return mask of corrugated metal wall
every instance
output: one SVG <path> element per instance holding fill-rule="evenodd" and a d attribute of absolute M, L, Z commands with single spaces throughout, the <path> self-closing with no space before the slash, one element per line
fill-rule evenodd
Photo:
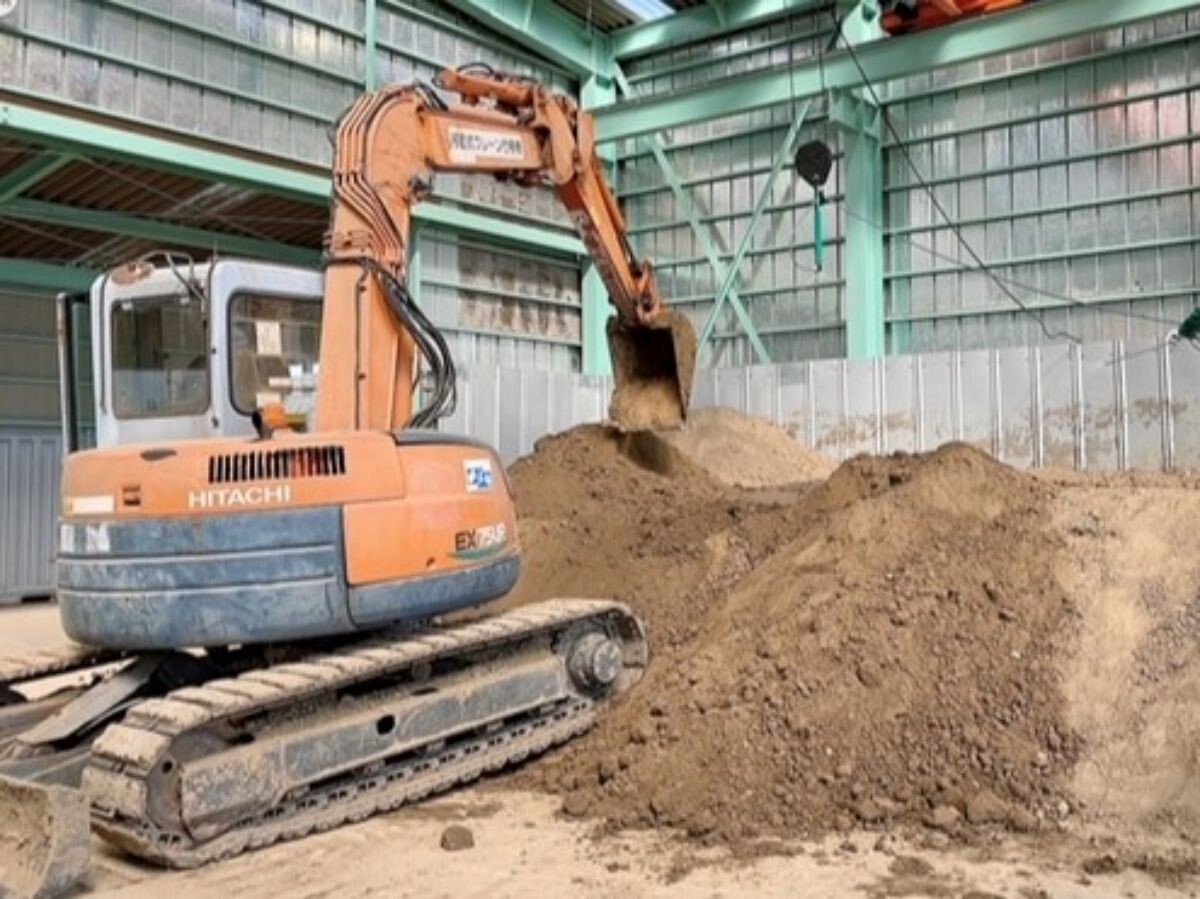
<path fill-rule="evenodd" d="M 55 305 L 52 297 L 0 288 L 0 426 L 30 426 L 54 429 L 59 428 L 58 363 L 56 341 Z"/>
<path fill-rule="evenodd" d="M 1199 167 L 1200 12 L 967 64 L 880 87 L 890 118 L 912 147 L 913 159 L 969 242 L 1022 300 L 1034 305 L 1089 304 L 1045 313 L 1046 330 L 1090 340 L 1161 334 L 1195 305 Z M 890 351 L 1020 345 L 1050 339 L 971 260 L 923 192 L 894 139 L 885 138 L 885 203 L 886 295 Z M 810 193 L 789 170 L 780 178 L 741 272 L 751 314 L 776 362 L 843 354 L 844 209 L 829 232 L 834 246 L 824 274 L 813 273 Z M 794 116 L 792 104 L 665 133 L 670 158 L 716 234 L 726 262 L 742 233 L 774 152 Z M 638 248 L 658 260 L 666 293 L 698 316 L 707 312 L 714 286 L 710 269 L 643 140 L 622 146 L 621 190 Z M 811 57 L 829 37 L 827 10 L 626 63 L 634 92 L 658 94 L 698 82 Z M 717 364 L 750 361 L 746 340 L 730 340 L 718 345 Z M 817 116 L 800 138 L 824 137 L 838 152 L 841 138 Z M 844 185 L 836 167 L 829 194 L 836 203 Z M 734 331 L 730 312 L 717 333 Z"/>
<path fill-rule="evenodd" d="M 1107 342 L 1095 344 L 939 352 L 861 361 L 835 359 L 773 365 L 707 369 L 696 379 L 695 406 L 726 406 L 773 421 L 805 444 L 839 460 L 861 452 L 924 451 L 953 440 L 972 442 L 1009 464 L 1095 471 L 1200 469 L 1200 353 L 1185 344 L 1172 350 L 1161 344 Z M 469 434 L 496 446 L 507 463 L 528 452 L 541 436 L 605 418 L 612 380 L 569 372 L 476 364 L 460 369 L 458 410 L 442 424 L 445 431 Z M 56 432 L 0 432 L 0 598 L 44 592 L 50 583 L 60 441 Z"/>
<path fill-rule="evenodd" d="M 56 430 L 0 429 L 0 602 L 10 599 L 48 594 L 53 578 L 53 557 L 56 545 L 55 534 L 59 503 L 59 478 L 61 438 Z"/>
<path fill-rule="evenodd" d="M 777 423 L 807 446 L 839 460 L 861 453 L 930 450 L 954 440 L 972 442 L 1013 466 L 1093 470 L 1200 470 L 1200 352 L 1186 345 L 1119 341 L 1102 343 L 937 352 L 858 361 L 835 359 L 771 365 L 710 368 L 698 374 L 693 405 L 730 407 Z M 540 435 L 603 419 L 612 385 L 608 379 L 571 374 L 473 366 L 460 374 L 460 407 L 444 429 L 468 433 L 495 445 L 507 462 L 529 452 Z"/>

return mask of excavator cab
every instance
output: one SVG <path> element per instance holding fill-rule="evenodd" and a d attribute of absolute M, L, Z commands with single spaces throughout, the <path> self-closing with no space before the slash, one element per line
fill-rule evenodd
<path fill-rule="evenodd" d="M 323 283 L 319 272 L 277 264 L 224 259 L 195 264 L 186 258 L 159 253 L 121 266 L 98 279 L 89 293 L 60 295 L 58 302 L 59 356 L 64 445 L 67 451 L 175 439 L 253 436 L 255 410 L 270 403 L 283 407 L 289 428 L 299 432 L 310 430 L 318 365 Z"/>

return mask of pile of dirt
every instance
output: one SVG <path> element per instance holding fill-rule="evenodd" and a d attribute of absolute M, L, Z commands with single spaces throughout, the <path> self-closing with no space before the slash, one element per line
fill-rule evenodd
<path fill-rule="evenodd" d="M 775 487 L 822 479 L 830 475 L 837 465 L 833 460 L 804 448 L 783 430 L 764 420 L 744 415 L 725 408 L 698 409 L 690 413 L 685 427 L 672 431 L 642 432 L 630 436 L 630 450 L 640 462 L 663 474 L 671 475 L 687 469 L 689 465 L 698 467 L 724 486 L 751 488 Z"/>
<path fill-rule="evenodd" d="M 731 487 L 682 453 L 674 466 L 649 465 L 635 441 L 602 427 L 587 427 L 545 440 L 513 469 L 526 565 L 512 604 L 559 596 L 610 596 L 630 603 L 647 623 L 654 658 L 643 681 L 588 736 L 517 775 L 526 783 L 561 793 L 569 814 L 599 816 L 618 826 L 670 826 L 701 838 L 745 846 L 765 835 L 812 835 L 857 825 L 918 821 L 956 834 L 983 825 L 1031 829 L 1070 810 L 1065 784 L 1079 745 L 1067 723 L 1056 660 L 1072 606 L 1055 579 L 1053 558 L 1062 540 L 1052 528 L 1049 501 L 1054 489 L 962 444 L 925 455 L 854 459 L 817 485 L 759 491 Z"/>
<path fill-rule="evenodd" d="M 1200 838 L 1200 780 L 1197 776 L 1196 747 L 1200 742 L 1200 720 L 1195 713 L 1200 690 L 1200 494 L 1194 481 L 1141 474 L 1061 483 L 1056 517 L 1067 544 L 1058 575 L 1080 609 L 1079 639 L 1074 651 L 1064 658 L 1069 720 L 1086 742 L 1072 781 L 1072 789 L 1096 817 L 1113 819 L 1123 832 L 1184 834 L 1194 843 Z"/>

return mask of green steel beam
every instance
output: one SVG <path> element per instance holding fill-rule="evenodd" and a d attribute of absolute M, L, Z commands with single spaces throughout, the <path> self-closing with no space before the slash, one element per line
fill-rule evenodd
<path fill-rule="evenodd" d="M 47 151 L 34 156 L 7 174 L 0 178 L 0 206 L 11 200 L 16 198 L 70 162 L 73 158 L 66 154 Z"/>
<path fill-rule="evenodd" d="M 301 265 L 317 265 L 321 256 L 315 249 L 263 239 L 216 232 L 133 215 L 88 209 L 28 199 L 15 199 L 0 208 L 0 217 L 20 219 L 74 228 L 187 246 Z"/>
<path fill-rule="evenodd" d="M 363 85 L 367 91 L 374 91 L 378 85 L 377 31 L 378 23 L 378 13 L 376 0 L 365 0 L 364 7 L 364 26 L 363 30 L 364 54 Z"/>
<path fill-rule="evenodd" d="M 612 52 L 607 37 L 599 33 L 590 33 L 578 19 L 549 0 L 445 0 L 453 7 L 467 14 L 484 25 L 548 59 L 565 67 L 574 74 L 586 78 L 605 69 Z"/>
<path fill-rule="evenodd" d="M 610 298 L 594 261 L 589 259 L 585 264 L 581 285 L 582 318 L 581 323 L 581 369 L 585 375 L 612 376 L 612 362 L 607 339 L 607 322 L 611 314 Z M 603 82 L 593 75 L 584 82 L 580 93 L 581 105 L 585 108 L 614 101 L 616 91 L 611 79 Z M 615 190 L 616 166 L 616 147 L 612 144 L 598 146 L 597 151 L 605 165 L 609 179 Z"/>
<path fill-rule="evenodd" d="M 808 113 L 810 102 L 805 102 L 791 124 L 777 153 L 768 177 L 759 194 L 745 232 L 740 241 L 716 296 L 715 303 L 704 324 L 699 340 L 701 350 L 712 336 L 720 313 L 724 304 L 729 297 L 758 224 L 772 196 L 775 181 L 786 163 L 791 161 L 801 129 Z M 749 330 L 757 354 L 760 341 L 755 330 Z M 760 361 L 769 361 L 762 358 L 767 355 L 765 346 L 760 353 Z"/>
<path fill-rule="evenodd" d="M 612 36 L 612 49 L 617 60 L 652 53 L 682 44 L 716 37 L 724 33 L 744 29 L 798 11 L 816 6 L 821 0 L 746 0 L 732 3 L 708 3 L 678 12 L 664 18 L 618 30 Z"/>
<path fill-rule="evenodd" d="M 1195 11 L 1195 0 L 1113 0 L 1101 4 L 1091 0 L 1048 0 L 1019 8 L 897 38 L 880 39 L 857 47 L 858 56 L 871 80 L 881 82 L 1082 35 L 1120 27 L 1158 17 Z M 813 96 L 828 88 L 854 88 L 862 79 L 848 51 L 827 54 L 822 62 L 809 58 L 795 64 L 767 67 L 744 75 L 715 80 L 707 84 L 640 100 L 628 100 L 594 110 L 600 139 L 617 140 L 777 105 L 797 97 Z"/>
<path fill-rule="evenodd" d="M 90 269 L 66 266 L 25 259 L 0 257 L 0 286 L 41 292 L 76 291 L 88 290 L 100 272 Z"/>
<path fill-rule="evenodd" d="M 731 271 L 722 263 L 720 253 L 709 230 L 702 225 L 691 196 L 684 186 L 681 178 L 667 156 L 664 143 L 655 133 L 643 138 L 650 149 L 692 231 L 700 244 L 705 257 L 719 282 L 724 282 Z M 750 341 L 759 362 L 770 363 L 769 353 L 760 338 L 735 286 L 731 285 L 727 292 L 726 300 L 734 310 L 735 315 Z M 613 71 L 617 85 L 628 98 L 634 96 L 633 90 L 619 65 L 614 62 Z"/>

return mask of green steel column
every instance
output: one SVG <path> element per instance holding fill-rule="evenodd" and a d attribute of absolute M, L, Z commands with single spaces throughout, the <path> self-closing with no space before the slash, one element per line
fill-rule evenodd
<path fill-rule="evenodd" d="M 364 15 L 364 86 L 367 91 L 373 91 L 378 85 L 377 32 L 378 19 L 377 10 L 377 0 L 365 0 Z"/>
<path fill-rule="evenodd" d="M 879 139 L 869 132 L 847 129 L 845 133 L 844 179 L 846 206 L 845 241 L 844 245 L 846 345 L 848 356 L 856 359 L 877 357 L 884 354 L 884 242 L 880 225 L 883 220 L 882 155 Z"/>
<path fill-rule="evenodd" d="M 612 369 L 607 340 L 607 321 L 611 313 L 608 294 L 595 265 L 588 260 L 585 265 L 581 288 L 582 300 L 581 340 L 582 348 L 582 370 L 585 375 L 611 376 Z M 582 107 L 587 108 L 615 102 L 616 94 L 615 84 L 610 80 L 594 75 L 584 82 L 581 92 Z M 606 164 L 606 173 L 615 191 L 616 183 L 616 146 L 610 143 L 598 146 L 597 151 Z"/>
<path fill-rule="evenodd" d="M 422 244 L 423 230 L 420 223 L 413 221 L 410 227 L 408 262 L 406 284 L 410 297 L 420 307 L 422 296 Z"/>
<path fill-rule="evenodd" d="M 834 116 L 843 126 L 842 132 L 844 140 L 843 179 L 846 208 L 845 239 L 843 250 L 843 264 L 846 280 L 844 307 L 847 356 L 853 359 L 875 358 L 885 353 L 883 220 L 884 216 L 883 161 L 879 129 L 879 112 L 865 90 L 857 89 L 851 94 L 831 99 L 831 105 L 850 107 L 848 114 Z M 860 4 L 847 14 L 843 24 L 843 39 L 853 44 L 878 38 L 881 34 L 877 17 L 865 18 Z"/>

